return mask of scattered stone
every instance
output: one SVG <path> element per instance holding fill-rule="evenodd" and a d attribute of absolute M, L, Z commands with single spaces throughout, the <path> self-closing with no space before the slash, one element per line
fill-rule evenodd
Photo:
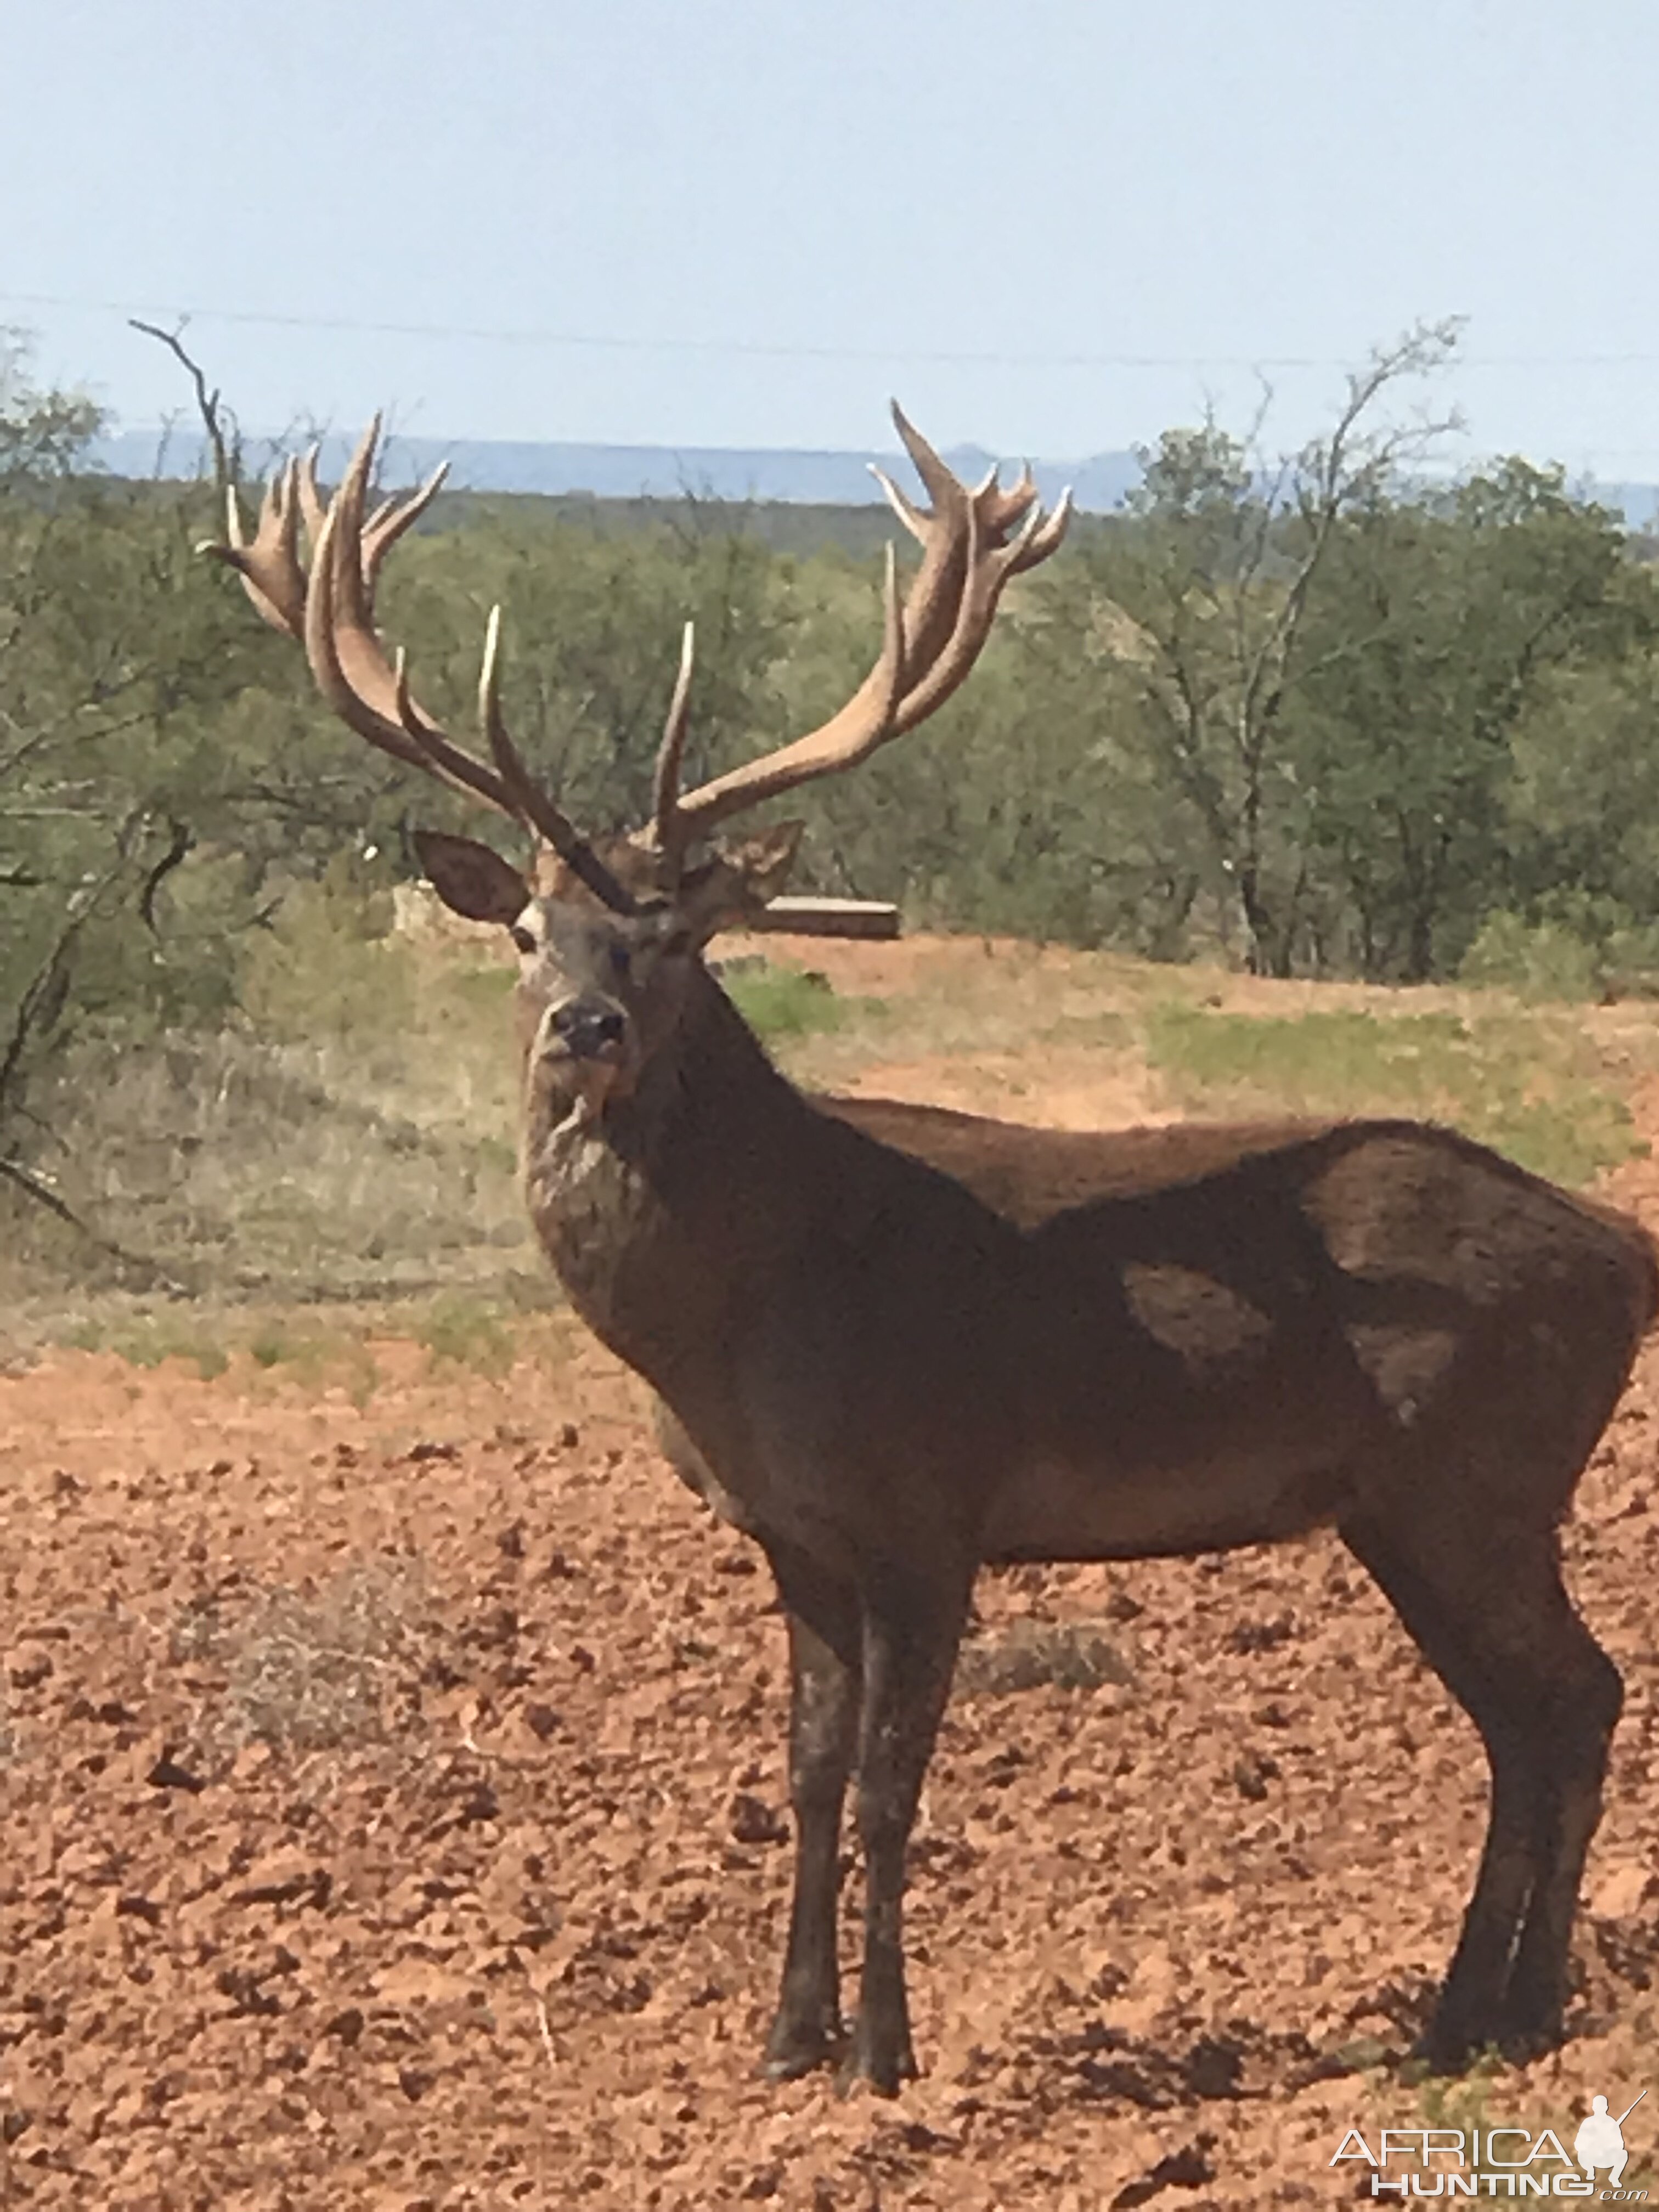
<path fill-rule="evenodd" d="M 738 1844 L 759 1846 L 786 1842 L 790 1832 L 787 1821 L 763 1801 L 747 1792 L 738 1792 L 732 1798 L 728 1811 L 727 1825 L 730 1834 Z"/>
<path fill-rule="evenodd" d="M 171 1751 L 164 1751 L 149 1770 L 146 1778 L 150 1784 L 160 1789 L 177 1790 L 197 1795 L 207 1788 L 205 1780 L 179 1762 Z"/>

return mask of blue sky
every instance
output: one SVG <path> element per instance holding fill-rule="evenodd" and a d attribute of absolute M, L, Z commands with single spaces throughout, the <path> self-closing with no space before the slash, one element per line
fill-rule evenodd
<path fill-rule="evenodd" d="M 387 402 L 405 429 L 437 436 L 855 447 L 885 441 L 889 391 L 939 440 L 1062 457 L 1131 445 L 1213 403 L 1229 422 L 1249 419 L 1260 364 L 1274 389 L 1273 439 L 1291 444 L 1327 417 L 1345 365 L 1418 319 L 1465 314 L 1464 363 L 1434 395 L 1464 410 L 1474 451 L 1518 450 L 1616 478 L 1659 477 L 1658 8 L 1638 0 L 492 0 L 483 9 L 400 0 L 286 0 L 277 8 L 153 0 L 58 0 L 6 10 L 0 321 L 38 332 L 42 370 L 88 386 L 128 423 L 151 423 L 182 398 L 176 370 L 122 316 L 191 314 L 190 338 L 250 426 L 276 428 L 301 413 L 347 425 Z"/>

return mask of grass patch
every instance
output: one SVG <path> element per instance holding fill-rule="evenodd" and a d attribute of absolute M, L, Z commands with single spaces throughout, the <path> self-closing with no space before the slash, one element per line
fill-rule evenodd
<path fill-rule="evenodd" d="M 257 1366 L 268 1372 L 285 1370 L 290 1378 L 317 1392 L 331 1386 L 343 1389 L 352 1402 L 361 1408 L 368 1403 L 381 1379 L 378 1365 L 359 1326 L 303 1325 L 284 1317 L 262 1321 L 246 1339 L 245 1348 Z"/>
<path fill-rule="evenodd" d="M 208 1318 L 185 1318 L 173 1311 L 155 1315 L 140 1315 L 111 1323 L 87 1318 L 68 1331 L 64 1340 L 74 1349 L 111 1352 L 131 1365 L 150 1369 L 178 1358 L 193 1363 L 202 1380 L 211 1380 L 223 1373 L 230 1363 L 231 1349 L 222 1332 Z"/>
<path fill-rule="evenodd" d="M 720 982 L 748 1024 L 769 1047 L 837 1031 L 854 1015 L 866 1016 L 884 1010 L 878 1000 L 842 998 L 836 993 L 828 977 L 817 971 L 776 966 L 759 957 L 730 961 L 722 966 Z"/>
<path fill-rule="evenodd" d="M 969 1638 L 958 1652 L 955 1688 L 960 1696 L 1009 1695 L 1048 1685 L 1085 1691 L 1108 1685 L 1126 1686 L 1133 1680 L 1133 1670 L 1122 1650 L 1121 1637 L 1106 1623 L 1081 1620 L 1071 1621 L 1017 1620 L 1000 1631 Z"/>
<path fill-rule="evenodd" d="M 153 1368 L 171 1358 L 189 1361 L 206 1381 L 228 1373 L 231 1386 L 246 1393 L 291 1387 L 314 1395 L 339 1392 L 362 1410 L 388 1378 L 383 1354 L 399 1379 L 408 1379 L 402 1358 L 387 1346 L 412 1346 L 424 1350 L 428 1372 L 501 1378 L 523 1358 L 548 1369 L 562 1367 L 568 1357 L 573 1319 L 556 1277 L 532 1257 L 525 1270 L 503 1269 L 488 1294 L 465 1289 L 397 1300 L 340 1301 L 307 1304 L 172 1300 L 112 1291 L 88 1292 L 22 1316 L 16 1355 L 20 1368 L 49 1343 L 82 1352 L 109 1353 L 139 1368 Z"/>
<path fill-rule="evenodd" d="M 265 969 L 252 1004 L 261 1011 L 216 1033 L 178 1033 L 151 1043 L 90 1040 L 82 1047 L 42 1115 L 61 1141 L 52 1165 L 67 1201 L 112 1243 L 150 1256 L 201 1296 L 256 1296 L 264 1300 L 373 1299 L 489 1282 L 509 1263 L 532 1264 L 534 1245 L 516 1181 L 514 1046 L 504 1001 L 510 977 L 395 943 L 343 947 L 339 975 Z M 40 1280 L 116 1280 L 116 1273 L 36 1208 L 18 1212 L 11 1256 Z M 305 1034 L 307 988 L 316 982 L 320 1009 L 314 1029 Z M 163 1344 L 154 1357 L 196 1347 Z M 307 954 L 327 969 L 326 946 Z"/>
<path fill-rule="evenodd" d="M 313 1389 L 343 1386 L 358 1406 L 367 1404 L 380 1378 L 366 1337 L 367 1318 L 358 1314 L 337 1324 L 254 1309 L 131 1310 L 118 1306 L 109 1312 L 87 1316 L 61 1333 L 58 1340 L 76 1350 L 109 1352 L 135 1366 L 151 1369 L 173 1358 L 192 1362 L 202 1379 L 210 1381 L 225 1373 L 235 1358 L 243 1355 L 264 1374 L 287 1370 L 293 1379 Z"/>
<path fill-rule="evenodd" d="M 211 1662 L 224 1676 L 222 1730 L 232 1747 L 257 1741 L 289 1753 L 389 1741 L 406 1729 L 409 1708 L 418 1702 L 418 1617 L 425 1600 L 418 1571 L 412 1564 L 378 1560 L 351 1565 L 321 1586 L 209 1592 L 185 1608 L 174 1625 L 171 1645 L 176 1659 Z"/>
<path fill-rule="evenodd" d="M 434 1301 L 416 1331 L 416 1340 L 428 1348 L 434 1369 L 447 1365 L 467 1369 L 495 1378 L 506 1375 L 514 1364 L 518 1350 L 517 1335 L 493 1304 L 475 1297 L 451 1293 Z"/>
<path fill-rule="evenodd" d="M 1146 1021 L 1146 1056 L 1176 1104 L 1193 1114 L 1396 1115 L 1443 1121 L 1463 1130 L 1553 1180 L 1579 1186 L 1638 1150 L 1628 1103 L 1606 1080 L 1595 1046 L 1573 1018 L 1516 1010 L 1464 1013 L 1449 1011 L 1380 1015 L 1360 1007 L 1282 1017 L 1248 1015 L 1166 1001 L 1151 1010 Z"/>

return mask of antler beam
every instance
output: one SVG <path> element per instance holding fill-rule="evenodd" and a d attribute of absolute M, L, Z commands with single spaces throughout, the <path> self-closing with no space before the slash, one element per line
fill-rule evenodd
<path fill-rule="evenodd" d="M 328 705 L 354 732 L 378 749 L 491 805 L 543 837 L 592 893 L 614 911 L 632 914 L 638 905 L 553 799 L 532 779 L 507 731 L 499 701 L 499 608 L 490 616 L 480 688 L 480 715 L 495 766 L 459 746 L 410 692 L 402 654 L 389 661 L 374 620 L 374 592 L 385 556 L 434 498 L 447 473 L 447 464 L 407 498 L 385 500 L 366 518 L 367 492 L 381 425 L 377 416 L 365 434 L 331 501 L 324 508 L 315 482 L 315 451 L 279 470 L 267 489 L 253 540 L 246 542 L 234 487 L 228 497 L 228 539 L 201 549 L 239 572 L 252 605 L 265 620 L 303 644 L 317 688 Z M 298 539 L 301 514 L 313 547 L 308 575 L 300 560 Z"/>
<path fill-rule="evenodd" d="M 1028 468 L 1012 487 L 1001 487 L 995 469 L 972 491 L 963 485 L 894 403 L 892 417 L 933 505 L 921 510 L 878 469 L 872 470 L 896 514 L 923 549 L 923 557 L 901 610 L 890 547 L 886 582 L 884 637 L 881 655 L 858 692 L 829 721 L 759 759 L 742 764 L 686 794 L 677 791 L 684 728 L 659 759 L 653 839 L 665 855 L 675 854 L 732 815 L 824 775 L 848 769 L 930 716 L 964 682 L 988 636 L 1002 591 L 1010 577 L 1035 567 L 1058 549 L 1068 525 L 1072 504 L 1069 489 L 1045 517 Z"/>
<path fill-rule="evenodd" d="M 822 726 L 685 793 L 680 788 L 693 662 L 693 629 L 686 624 L 677 682 L 656 763 L 652 817 L 635 842 L 657 854 L 662 890 L 672 895 L 690 848 L 717 825 L 751 806 L 852 766 L 932 715 L 967 678 L 988 640 L 1006 581 L 1049 557 L 1062 540 L 1070 518 L 1070 491 L 1045 516 L 1029 470 L 1005 489 L 994 467 L 973 490 L 963 485 L 895 404 L 892 416 L 932 504 L 920 508 L 878 468 L 874 472 L 899 519 L 922 547 L 922 558 L 901 604 L 893 550 L 887 550 L 882 651 L 857 692 Z M 374 594 L 386 556 L 430 503 L 447 473 L 441 466 L 415 492 L 365 512 L 380 424 L 375 418 L 326 507 L 316 484 L 316 450 L 278 470 L 266 491 L 252 539 L 246 538 L 234 489 L 228 494 L 227 538 L 203 548 L 236 570 L 261 617 L 302 643 L 321 696 L 347 725 L 376 748 L 491 805 L 540 835 L 599 900 L 616 912 L 635 912 L 638 903 L 547 792 L 533 781 L 507 732 L 499 699 L 499 609 L 489 617 L 480 684 L 480 715 L 489 761 L 459 746 L 410 693 L 401 653 L 389 659 L 375 623 Z M 299 551 L 301 524 L 311 550 L 308 573 Z"/>

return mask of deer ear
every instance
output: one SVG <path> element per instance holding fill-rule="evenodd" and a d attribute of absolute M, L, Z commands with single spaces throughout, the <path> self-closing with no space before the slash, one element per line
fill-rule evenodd
<path fill-rule="evenodd" d="M 473 840 L 429 831 L 416 831 L 413 841 L 423 869 L 441 901 L 452 910 L 469 919 L 506 926 L 515 921 L 533 894 L 523 876 L 491 848 Z"/>
<path fill-rule="evenodd" d="M 738 847 L 723 848 L 684 880 L 674 903 L 678 921 L 699 945 L 722 929 L 740 926 L 778 892 L 791 867 L 805 825 L 797 820 L 772 827 Z"/>
<path fill-rule="evenodd" d="M 756 905 L 763 905 L 781 890 L 793 864 L 805 824 L 799 819 L 774 825 L 722 856 L 739 879 L 746 897 Z"/>

